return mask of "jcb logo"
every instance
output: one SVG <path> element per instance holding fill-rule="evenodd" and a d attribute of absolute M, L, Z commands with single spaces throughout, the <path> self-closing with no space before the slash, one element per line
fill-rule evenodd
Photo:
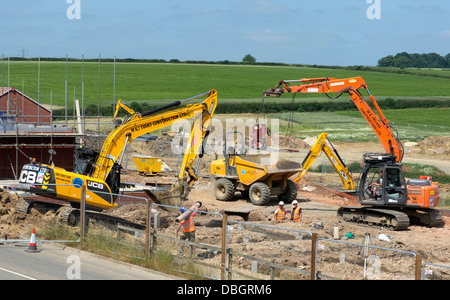
<path fill-rule="evenodd" d="M 88 181 L 88 187 L 93 187 L 91 188 L 103 190 L 104 185 L 101 183 L 96 182 L 92 181 Z"/>

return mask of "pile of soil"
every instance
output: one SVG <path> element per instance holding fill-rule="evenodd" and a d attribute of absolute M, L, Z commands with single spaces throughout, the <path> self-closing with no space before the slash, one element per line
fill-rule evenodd
<path fill-rule="evenodd" d="M 420 147 L 420 152 L 418 152 L 422 154 L 433 155 L 450 155 L 450 137 L 440 136 L 431 136 L 418 143 L 419 149 Z"/>
<path fill-rule="evenodd" d="M 279 138 L 279 147 L 285 149 L 291 149 L 295 150 L 300 149 L 306 149 L 312 147 L 308 143 L 299 138 L 291 136 L 284 136 L 280 135 Z"/>
<path fill-rule="evenodd" d="M 21 211 L 16 207 L 23 205 L 24 201 L 17 193 L 5 190 L 0 188 L 0 239 L 6 236 L 9 238 L 18 238 L 24 234 L 30 232 L 32 228 L 46 225 L 47 224 L 53 224 L 59 221 L 59 211 L 55 209 L 47 210 L 41 210 L 39 206 L 36 206 L 30 210 L 28 214 Z"/>

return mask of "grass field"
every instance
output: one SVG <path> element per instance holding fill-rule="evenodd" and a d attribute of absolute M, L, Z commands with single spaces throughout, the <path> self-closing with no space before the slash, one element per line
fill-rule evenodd
<path fill-rule="evenodd" d="M 333 140 L 350 142 L 353 141 L 376 141 L 378 140 L 374 132 L 358 111 L 341 111 L 337 112 L 293 113 L 293 120 L 292 135 L 303 139 L 312 136 L 317 136 L 322 132 L 328 132 Z M 450 136 L 450 109 L 404 109 L 400 110 L 382 110 L 386 117 L 398 133 L 399 138 L 402 140 L 407 139 L 411 141 L 419 141 L 429 136 Z M 276 118 L 281 119 L 279 129 L 282 134 L 286 133 L 288 128 L 289 112 L 274 114 L 269 114 L 269 118 Z"/>
<path fill-rule="evenodd" d="M 397 123 L 408 124 L 413 127 L 415 124 L 428 125 L 438 126 L 442 126 L 450 128 L 450 108 L 428 108 L 426 109 L 410 109 L 388 110 L 383 110 L 383 113 L 388 120 L 394 125 Z M 362 117 L 361 113 L 357 111 L 344 111 L 339 113 L 343 115 L 359 118 L 363 118 Z"/>
<path fill-rule="evenodd" d="M 159 63 L 122 63 L 116 63 L 115 99 L 122 98 L 128 102 L 135 101 L 175 100 L 188 98 L 213 88 L 218 90 L 219 99 L 223 101 L 241 101 L 245 99 L 259 103 L 262 95 L 262 91 L 276 85 L 279 80 L 283 80 L 318 77 L 328 77 L 343 78 L 362 76 L 368 85 L 370 90 L 377 98 L 390 96 L 431 97 L 450 97 L 450 78 L 438 78 L 416 75 L 384 73 L 365 71 L 301 67 L 269 66 L 181 64 Z M 64 105 L 66 72 L 66 63 L 42 61 L 40 65 L 40 87 L 38 100 L 38 63 L 34 61 L 11 61 L 9 68 L 9 85 L 21 90 L 24 83 L 24 92 L 34 99 L 46 104 L 50 104 L 50 91 L 53 91 L 53 105 Z M 108 105 L 114 103 L 114 64 L 110 62 L 102 62 L 100 66 L 98 62 L 84 62 L 84 104 Z M 68 92 L 69 106 L 73 101 L 74 97 L 81 100 L 82 90 L 82 62 L 68 62 Z M 6 60 L 3 65 L 2 86 L 8 86 L 8 64 Z M 290 96 L 285 96 L 279 101 L 290 101 Z"/>

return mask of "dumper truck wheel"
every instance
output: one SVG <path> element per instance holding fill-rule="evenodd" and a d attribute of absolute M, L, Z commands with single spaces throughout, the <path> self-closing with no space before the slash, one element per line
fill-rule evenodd
<path fill-rule="evenodd" d="M 229 179 L 225 178 L 220 178 L 214 181 L 214 193 L 216 197 L 217 200 L 224 201 L 229 201 L 233 199 L 234 197 L 235 191 L 235 187 L 233 183 Z"/>
<path fill-rule="evenodd" d="M 295 183 L 291 180 L 287 180 L 286 183 L 286 191 L 281 194 L 277 195 L 277 198 L 281 201 L 286 202 L 290 202 L 296 199 L 297 195 L 297 188 Z"/>
<path fill-rule="evenodd" d="M 259 206 L 267 205 L 270 199 L 271 192 L 269 186 L 262 182 L 256 182 L 251 185 L 249 192 L 249 197 L 252 203 L 256 205 L 261 205 Z"/>

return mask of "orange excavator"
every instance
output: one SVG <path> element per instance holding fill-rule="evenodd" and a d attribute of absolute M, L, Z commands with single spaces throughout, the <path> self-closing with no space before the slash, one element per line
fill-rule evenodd
<path fill-rule="evenodd" d="M 392 132 L 393 128 L 383 114 L 374 97 L 370 92 L 364 80 L 360 77 L 340 79 L 325 77 L 281 81 L 274 87 L 263 92 L 263 97 L 279 97 L 285 93 L 322 93 L 333 99 L 340 97 L 343 93 L 348 93 L 351 99 L 375 133 L 385 149 L 385 153 L 366 153 L 363 157 L 364 165 L 359 179 L 358 198 L 361 206 L 352 206 L 340 207 L 337 212 L 339 219 L 364 225 L 379 226 L 394 230 L 402 230 L 408 228 L 410 224 L 419 223 L 430 227 L 442 225 L 442 216 L 439 211 L 433 208 L 439 204 L 439 189 L 437 184 L 428 179 L 411 179 L 407 181 L 404 176 L 401 162 L 404 154 L 402 143 Z M 364 99 L 361 90 L 366 90 L 376 113 Z M 338 94 L 332 97 L 331 94 Z"/>

